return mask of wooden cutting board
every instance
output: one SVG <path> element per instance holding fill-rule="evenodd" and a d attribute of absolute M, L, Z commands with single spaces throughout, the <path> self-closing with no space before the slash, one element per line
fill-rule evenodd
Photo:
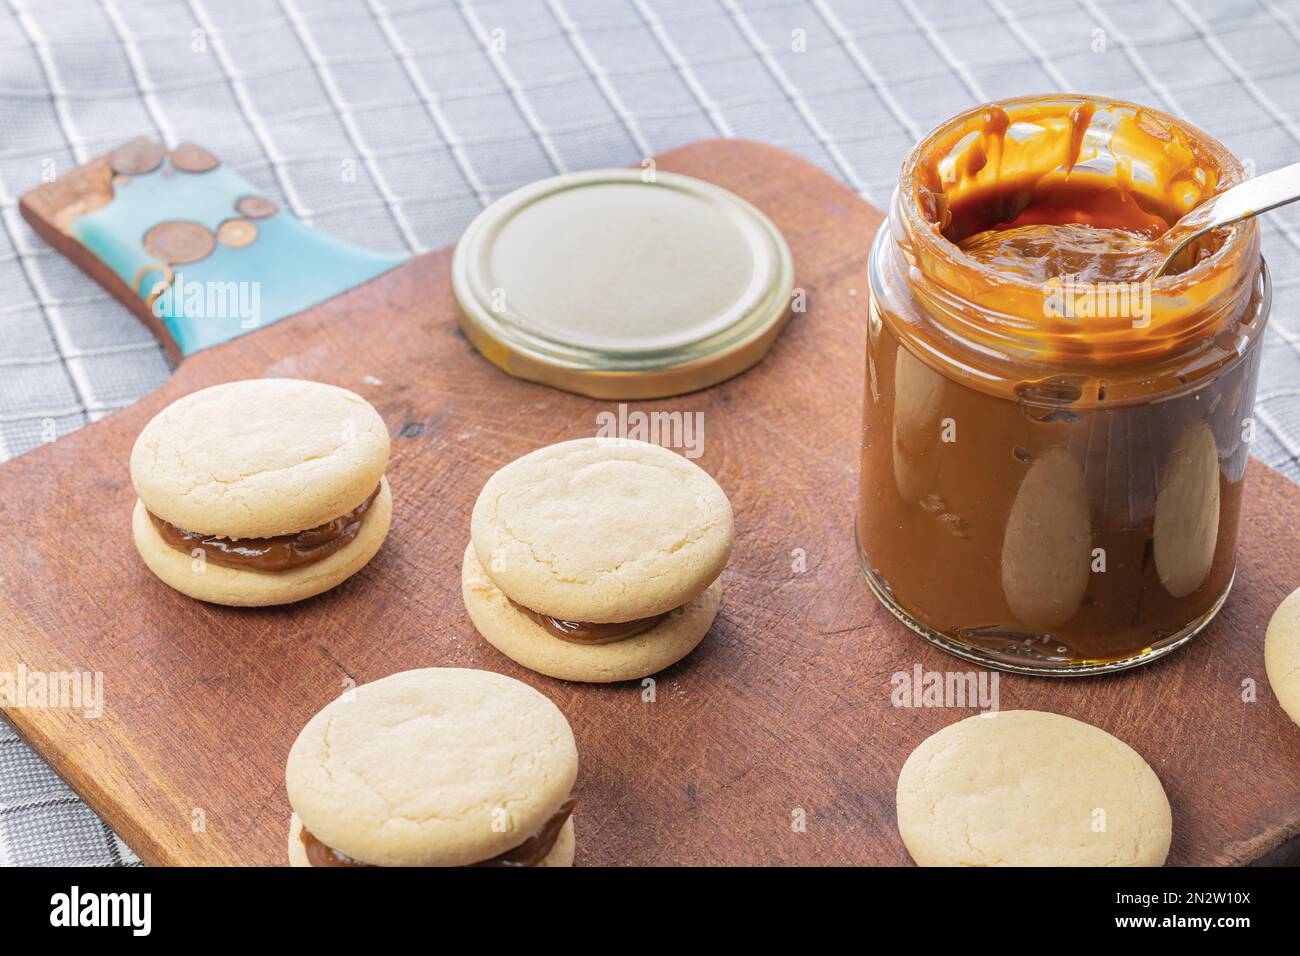
<path fill-rule="evenodd" d="M 595 432 L 597 413 L 614 406 L 511 379 L 474 354 L 455 322 L 448 249 L 424 256 L 297 317 L 185 359 L 169 384 L 134 406 L 0 467 L 0 669 L 102 671 L 106 704 L 99 720 L 66 710 L 14 709 L 5 714 L 64 779 L 150 864 L 283 864 L 289 808 L 282 783 L 286 751 L 303 723 L 353 679 L 363 683 L 406 668 L 447 665 L 487 668 L 518 677 L 548 694 L 571 720 L 580 751 L 577 828 L 579 864 L 900 864 L 909 861 L 893 820 L 895 780 L 906 755 L 930 733 L 974 711 L 891 707 L 891 675 L 898 671 L 970 669 L 912 636 L 870 597 L 858 568 L 852 535 L 866 321 L 865 260 L 880 214 L 830 177 L 782 151 L 748 142 L 698 143 L 659 158 L 660 167 L 715 181 L 759 205 L 788 237 L 810 310 L 795 317 L 766 360 L 734 381 L 652 407 L 705 412 L 705 466 L 731 495 L 738 529 L 721 615 L 701 649 L 658 677 L 652 703 L 639 684 L 590 686 L 558 682 L 521 669 L 477 637 L 462 607 L 458 574 L 472 502 L 493 470 L 540 445 Z M 368 397 L 391 426 L 392 534 L 375 560 L 349 583 L 317 599 L 280 609 L 237 610 L 196 603 L 168 589 L 145 570 L 131 546 L 128 452 L 142 425 L 165 404 L 203 385 L 257 376 L 298 376 L 340 384 Z M 1265 679 L 1261 645 L 1271 611 L 1300 581 L 1300 487 L 1252 461 L 1244 511 L 1237 582 L 1225 609 L 1205 633 L 1161 663 L 1113 677 L 1067 680 L 1000 675 L 1001 707 L 1053 710 L 1094 723 L 1130 743 L 1151 762 L 1169 793 L 1175 820 L 1171 864 L 1239 863 L 1294 854 L 1300 832 L 1300 732 L 1278 708 Z M 795 549 L 806 551 L 806 571 L 792 571 Z M 1256 683 L 1258 701 L 1243 701 L 1245 681 Z"/>

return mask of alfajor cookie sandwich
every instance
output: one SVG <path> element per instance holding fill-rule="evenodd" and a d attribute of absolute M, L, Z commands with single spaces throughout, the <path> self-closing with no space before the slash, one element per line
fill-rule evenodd
<path fill-rule="evenodd" d="M 462 593 L 472 623 L 488 642 L 521 665 L 554 678 L 607 683 L 651 675 L 685 657 L 704 639 L 717 614 L 721 598 L 720 575 L 732 551 L 733 519 L 729 499 L 712 477 L 688 459 L 659 446 L 638 441 L 586 438 L 541 448 L 505 466 L 487 481 L 472 511 L 470 543 L 462 561 Z"/>
<path fill-rule="evenodd" d="M 543 867 L 572 865 L 575 849 L 572 790 L 578 767 L 576 746 L 567 719 L 547 697 L 517 680 L 487 671 L 453 668 L 431 668 L 402 672 L 356 688 L 330 703 L 308 722 L 291 747 L 286 766 L 286 786 L 292 810 L 288 841 L 288 858 L 292 866 L 426 866 Z"/>
<path fill-rule="evenodd" d="M 150 570 L 172 588 L 197 599 L 230 606 L 278 605 L 305 599 L 336 586 L 361 569 L 379 549 L 390 527 L 392 500 L 385 474 L 390 449 L 386 424 L 371 405 L 353 392 L 331 385 L 295 379 L 262 379 L 228 383 L 193 392 L 166 407 L 145 426 L 132 449 L 129 471 L 138 497 L 133 516 L 133 536 L 138 551 Z"/>

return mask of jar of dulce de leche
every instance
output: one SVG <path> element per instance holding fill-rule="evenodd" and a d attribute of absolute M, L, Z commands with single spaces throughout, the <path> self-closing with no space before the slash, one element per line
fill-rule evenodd
<path fill-rule="evenodd" d="M 1044 95 L 988 104 L 958 116 L 929 134 L 906 158 L 889 211 L 872 247 L 869 268 L 870 303 L 857 543 L 866 578 L 877 597 L 911 629 L 952 653 L 991 666 L 1036 673 L 1079 674 L 1119 669 L 1155 659 L 1191 638 L 1213 618 L 1231 589 L 1262 333 L 1269 311 L 1269 283 L 1253 218 L 1220 230 L 1181 253 L 1172 270 L 1153 279 L 1151 241 L 1192 208 L 1243 179 L 1243 167 L 1220 143 L 1180 119 L 1132 104 L 1074 95 Z"/>

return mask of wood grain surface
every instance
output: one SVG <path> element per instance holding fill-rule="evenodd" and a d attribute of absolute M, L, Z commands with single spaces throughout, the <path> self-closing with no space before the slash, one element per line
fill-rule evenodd
<path fill-rule="evenodd" d="M 447 250 L 424 256 L 307 313 L 189 358 L 168 385 L 136 405 L 0 467 L 0 667 L 103 672 L 106 703 L 101 719 L 57 709 L 12 709 L 6 716 L 83 798 L 150 864 L 283 864 L 289 808 L 282 783 L 286 750 L 304 722 L 353 679 L 363 683 L 402 669 L 432 665 L 479 666 L 516 676 L 551 696 L 571 720 L 581 754 L 577 818 L 579 864 L 901 864 L 909 861 L 894 822 L 895 778 L 905 758 L 924 737 L 975 711 L 892 707 L 890 677 L 897 671 L 970 669 L 912 636 L 871 598 L 858 568 L 852 540 L 866 319 L 865 258 L 880 214 L 826 174 L 774 148 L 743 142 L 707 142 L 663 155 L 659 166 L 720 183 L 760 206 L 788 237 L 808 302 L 759 367 L 708 392 L 633 407 L 704 412 L 705 466 L 732 497 L 738 533 L 719 620 L 693 656 L 658 676 L 653 703 L 638 684 L 586 687 L 523 671 L 476 636 L 461 605 L 459 567 L 474 497 L 493 470 L 540 445 L 595 432 L 597 413 L 615 406 L 513 380 L 474 354 L 455 323 Z M 170 590 L 144 569 L 131 543 L 128 450 L 143 424 L 167 403 L 199 387 L 234 379 L 271 375 L 308 377 L 355 389 L 376 405 L 392 430 L 393 531 L 374 562 L 344 586 L 298 606 L 238 611 L 194 602 Z M 1265 627 L 1273 608 L 1300 582 L 1300 488 L 1257 462 L 1251 462 L 1236 585 L 1222 614 L 1206 632 L 1164 661 L 1114 677 L 1066 680 L 1000 675 L 1000 706 L 1056 711 L 1094 723 L 1130 743 L 1153 765 L 1168 791 L 1174 814 L 1174 865 L 1288 859 L 1300 834 L 1300 730 L 1285 717 L 1268 688 L 1261 656 Z M 796 548 L 807 553 L 806 571 L 791 570 Z M 1244 681 L 1256 682 L 1258 701 L 1243 701 Z"/>

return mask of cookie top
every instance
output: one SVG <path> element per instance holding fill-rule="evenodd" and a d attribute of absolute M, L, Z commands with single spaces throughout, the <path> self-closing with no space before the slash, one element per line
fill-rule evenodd
<path fill-rule="evenodd" d="M 541 448 L 505 466 L 487 481 L 472 511 L 471 544 L 487 574 L 510 599 L 540 613 L 567 620 L 597 623 L 628 621 L 664 613 L 688 602 L 718 578 L 730 554 L 733 534 L 732 510 L 726 495 L 710 475 L 684 457 L 654 444 L 628 440 L 585 438 Z"/>
<path fill-rule="evenodd" d="M 401 672 L 359 687 L 329 704 L 308 722 L 290 749 L 285 773 L 289 801 L 308 831 L 327 846 L 355 860 L 381 866 L 459 866 L 491 858 L 519 844 L 548 821 L 570 794 L 579 762 L 569 722 L 548 698 L 517 680 L 484 670 L 433 668 Z"/>
<path fill-rule="evenodd" d="M 1300 588 L 1285 598 L 1272 616 L 1266 630 L 1265 657 L 1266 672 L 1270 686 L 1284 710 L 1296 723 L 1300 725 Z"/>
<path fill-rule="evenodd" d="M 1008 711 L 986 716 L 974 716 L 940 730 L 921 743 L 902 766 L 897 789 L 898 827 L 911 856 L 922 866 L 968 865 L 1055 866 L 1153 866 L 1163 864 L 1170 845 L 1172 822 L 1169 804 L 1158 778 L 1143 758 L 1121 741 L 1098 728 L 1064 716 L 1036 711 Z"/>
<path fill-rule="evenodd" d="M 385 470 L 390 449 L 387 427 L 374 408 L 354 392 L 331 385 L 298 379 L 259 379 L 227 383 L 193 392 L 166 407 L 147 424 L 133 447 L 129 468 L 136 493 L 150 512 L 184 530 L 232 538 L 267 537 L 310 529 L 349 512 L 373 492 Z"/>

